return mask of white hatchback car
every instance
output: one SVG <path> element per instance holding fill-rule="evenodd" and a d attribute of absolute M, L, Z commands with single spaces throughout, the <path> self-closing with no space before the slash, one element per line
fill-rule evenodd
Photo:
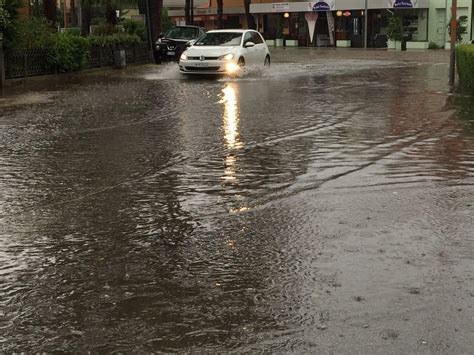
<path fill-rule="evenodd" d="M 181 73 L 188 74 L 235 74 L 238 70 L 244 66 L 260 66 L 262 67 L 270 65 L 270 52 L 261 34 L 253 30 L 214 30 L 208 32 L 201 37 L 181 55 L 179 62 L 179 68 Z"/>

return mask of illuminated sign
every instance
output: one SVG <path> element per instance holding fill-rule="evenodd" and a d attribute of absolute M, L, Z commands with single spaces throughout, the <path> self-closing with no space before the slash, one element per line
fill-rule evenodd
<path fill-rule="evenodd" d="M 324 0 L 320 1 L 312 2 L 308 3 L 308 7 L 309 11 L 318 12 L 327 11 L 331 11 L 335 9 L 335 0 Z"/>

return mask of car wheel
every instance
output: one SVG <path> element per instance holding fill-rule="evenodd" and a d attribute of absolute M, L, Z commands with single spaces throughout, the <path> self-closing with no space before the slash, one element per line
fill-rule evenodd
<path fill-rule="evenodd" d="M 267 55 L 265 58 L 264 65 L 264 67 L 270 67 L 270 56 Z"/>
<path fill-rule="evenodd" d="M 237 64 L 241 67 L 244 67 L 245 65 L 245 61 L 243 57 L 240 57 Z"/>

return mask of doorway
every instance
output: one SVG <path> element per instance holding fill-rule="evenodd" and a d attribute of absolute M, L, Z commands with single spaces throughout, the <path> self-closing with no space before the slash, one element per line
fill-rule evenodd
<path fill-rule="evenodd" d="M 314 45 L 318 47 L 326 47 L 331 46 L 329 31 L 328 22 L 328 17 L 326 12 L 319 12 L 317 20 L 315 26 L 315 30 L 313 40 Z"/>

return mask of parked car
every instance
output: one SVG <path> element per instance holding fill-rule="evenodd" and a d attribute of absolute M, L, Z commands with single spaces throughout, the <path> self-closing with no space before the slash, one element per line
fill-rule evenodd
<path fill-rule="evenodd" d="M 216 30 L 208 32 L 199 39 L 181 55 L 179 63 L 179 69 L 181 73 L 188 74 L 235 74 L 242 66 L 269 66 L 271 61 L 269 50 L 261 34 L 253 30 Z"/>
<path fill-rule="evenodd" d="M 159 63 L 164 60 L 178 60 L 186 47 L 191 45 L 193 41 L 205 34 L 205 29 L 195 26 L 174 26 L 168 30 L 165 34 L 160 35 L 160 38 L 157 40 L 154 53 L 155 61 Z"/>

